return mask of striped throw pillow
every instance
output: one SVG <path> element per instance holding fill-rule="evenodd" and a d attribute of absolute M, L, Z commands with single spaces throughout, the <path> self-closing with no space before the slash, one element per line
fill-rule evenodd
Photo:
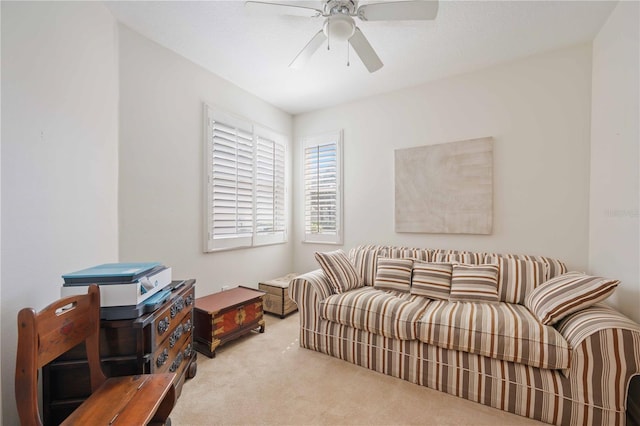
<path fill-rule="evenodd" d="M 319 252 L 315 252 L 315 257 L 325 274 L 328 278 L 333 288 L 336 293 L 341 293 L 355 288 L 362 287 L 362 280 L 355 268 L 345 253 L 341 249 L 336 251 L 323 253 Z"/>
<path fill-rule="evenodd" d="M 378 258 L 377 272 L 374 284 L 374 288 L 385 290 L 393 290 L 406 292 L 410 292 L 413 260 L 407 259 Z"/>
<path fill-rule="evenodd" d="M 496 265 L 474 265 L 454 264 L 452 274 L 451 288 L 449 296 L 449 301 L 490 302 L 498 302 L 498 279 L 499 267 Z"/>
<path fill-rule="evenodd" d="M 451 285 L 452 275 L 452 265 L 447 263 L 431 263 L 415 262 L 413 268 L 413 275 L 411 285 L 411 294 L 422 296 L 432 299 L 444 300 L 448 300 Z"/>
<path fill-rule="evenodd" d="M 576 272 L 569 272 L 563 275 L 553 278 L 533 290 L 525 299 L 525 305 L 538 319 L 543 325 L 552 325 L 571 313 L 579 311 L 605 299 L 612 294 L 620 280 L 615 280 L 591 276 Z"/>

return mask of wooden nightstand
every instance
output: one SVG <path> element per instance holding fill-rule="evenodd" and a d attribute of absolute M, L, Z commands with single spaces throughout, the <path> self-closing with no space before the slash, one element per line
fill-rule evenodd
<path fill-rule="evenodd" d="M 194 310 L 194 345 L 195 349 L 211 358 L 215 357 L 215 352 L 218 346 L 244 335 L 256 329 L 262 334 L 265 329 L 265 322 L 263 316 L 263 299 L 265 292 L 240 286 L 232 289 L 196 299 Z"/>

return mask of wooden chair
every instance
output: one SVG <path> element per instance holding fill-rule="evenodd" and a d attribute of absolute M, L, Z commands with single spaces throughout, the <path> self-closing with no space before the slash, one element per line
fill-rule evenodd
<path fill-rule="evenodd" d="M 90 370 L 91 395 L 64 421 L 62 425 L 170 425 L 169 415 L 175 403 L 176 396 L 173 381 L 176 374 L 151 374 L 106 378 L 101 368 L 99 348 L 100 322 L 100 294 L 98 286 L 91 285 L 87 294 L 63 298 L 51 304 L 37 314 L 33 308 L 23 308 L 18 315 L 18 342 L 15 381 L 15 394 L 21 425 L 28 426 L 42 424 L 38 407 L 38 369 L 84 341 Z"/>

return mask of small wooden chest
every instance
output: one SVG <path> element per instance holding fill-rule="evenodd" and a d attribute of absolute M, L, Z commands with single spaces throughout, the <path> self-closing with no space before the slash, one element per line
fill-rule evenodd
<path fill-rule="evenodd" d="M 240 286 L 229 290 L 195 299 L 194 316 L 194 345 L 195 349 L 211 358 L 215 357 L 216 347 L 250 332 L 255 329 L 259 329 L 260 334 L 265 331 L 265 322 L 263 316 L 263 300 L 264 292 Z"/>
<path fill-rule="evenodd" d="M 265 312 L 276 314 L 283 318 L 288 314 L 297 310 L 298 309 L 296 303 L 288 296 L 288 289 L 290 281 L 298 275 L 297 273 L 291 273 L 281 277 L 259 283 L 259 289 L 267 293 L 264 298 L 264 308 Z"/>

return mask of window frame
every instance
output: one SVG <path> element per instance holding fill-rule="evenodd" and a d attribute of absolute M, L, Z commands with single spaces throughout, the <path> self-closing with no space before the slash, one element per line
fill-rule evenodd
<path fill-rule="evenodd" d="M 288 144 L 285 136 L 264 126 L 255 123 L 245 118 L 227 112 L 219 108 L 210 106 L 205 103 L 203 107 L 204 123 L 204 171 L 203 200 L 204 204 L 203 215 L 203 249 L 205 253 L 287 243 L 288 239 L 288 207 L 287 196 L 288 192 L 287 161 Z M 251 229 L 249 233 L 237 234 L 231 234 L 221 237 L 215 235 L 214 191 L 215 180 L 214 173 L 214 132 L 215 122 L 221 123 L 224 127 L 238 129 L 251 135 Z M 282 229 L 274 232 L 259 232 L 257 220 L 258 188 L 258 139 L 266 140 L 282 148 L 282 190 L 281 199 L 282 215 L 281 219 Z M 238 212 L 236 207 L 236 223 L 238 220 Z M 274 164 L 274 175 L 278 172 Z"/>
<path fill-rule="evenodd" d="M 321 244 L 343 245 L 343 183 L 343 129 L 307 137 L 302 140 L 301 165 L 301 173 L 303 209 L 302 233 L 303 237 L 302 243 Z M 335 222 L 336 234 L 307 232 L 308 213 L 307 210 L 307 182 L 305 177 L 307 172 L 306 155 L 308 149 L 312 147 L 318 147 L 335 143 L 336 159 L 336 175 L 335 179 L 336 195 L 335 203 L 336 207 Z"/>

